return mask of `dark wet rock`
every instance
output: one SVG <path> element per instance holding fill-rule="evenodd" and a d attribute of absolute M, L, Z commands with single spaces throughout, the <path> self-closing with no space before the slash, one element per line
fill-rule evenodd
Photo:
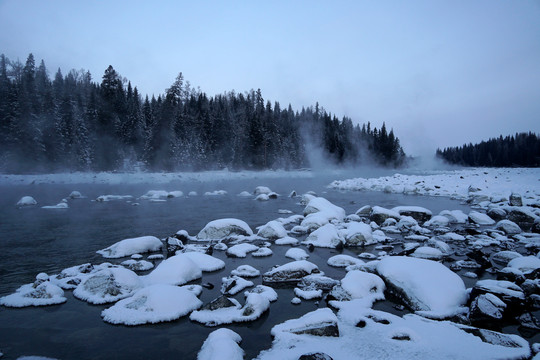
<path fill-rule="evenodd" d="M 537 311 L 535 310 L 540 310 L 540 295 L 536 294 L 531 294 L 533 295 L 528 296 L 526 300 L 527 300 L 527 306 L 532 310 Z"/>
<path fill-rule="evenodd" d="M 508 219 L 522 226 L 524 225 L 529 227 L 533 225 L 537 219 L 537 217 L 531 212 L 525 209 L 521 208 L 515 208 L 510 211 L 508 215 Z"/>
<path fill-rule="evenodd" d="M 525 296 L 521 288 L 512 282 L 501 280 L 479 280 L 471 290 L 470 298 L 474 299 L 480 295 L 489 293 L 495 295 L 507 305 L 507 311 L 511 314 L 521 313 L 525 302 Z"/>
<path fill-rule="evenodd" d="M 464 229 L 465 233 L 469 235 L 480 235 L 481 233 L 480 231 L 475 228 L 469 227 Z"/>
<path fill-rule="evenodd" d="M 474 250 L 468 253 L 467 252 L 467 257 L 475 261 L 480 265 L 482 269 L 486 269 L 490 267 L 491 267 L 491 263 L 488 257 L 485 253 L 480 250 Z"/>
<path fill-rule="evenodd" d="M 521 195 L 516 193 L 512 193 L 509 198 L 509 205 L 512 206 L 522 206 L 523 204 Z"/>
<path fill-rule="evenodd" d="M 319 352 L 316 353 L 310 353 L 301 355 L 298 360 L 332 360 L 334 359 L 325 353 Z"/>
<path fill-rule="evenodd" d="M 410 341 L 411 339 L 409 335 L 405 334 L 400 334 L 392 336 L 392 339 L 402 341 Z"/>
<path fill-rule="evenodd" d="M 531 227 L 531 232 L 536 233 L 540 233 L 540 218 L 537 218 L 533 224 L 532 229 Z"/>
<path fill-rule="evenodd" d="M 203 287 L 210 290 L 214 288 L 214 285 L 213 284 L 208 282 L 209 283 L 205 283 L 201 285 Z"/>
<path fill-rule="evenodd" d="M 521 272 L 511 268 L 504 268 L 501 270 L 497 270 L 497 280 L 506 280 L 517 284 L 518 285 L 522 284 L 525 280 L 525 278 Z"/>
<path fill-rule="evenodd" d="M 495 265 L 506 267 L 511 260 L 518 257 L 519 257 L 523 256 L 517 252 L 513 251 L 501 251 L 495 253 L 491 255 L 491 262 Z"/>
<path fill-rule="evenodd" d="M 208 310 L 213 311 L 219 309 L 231 307 L 236 307 L 237 305 L 228 298 L 225 296 L 221 296 L 204 305 L 200 310 Z"/>
<path fill-rule="evenodd" d="M 540 330 L 540 321 L 534 314 L 530 313 L 524 313 L 518 317 L 518 321 L 521 327 L 534 330 L 539 333 Z"/>
<path fill-rule="evenodd" d="M 540 280 L 536 279 L 534 280 L 530 279 L 526 279 L 520 286 L 525 294 L 528 296 L 533 294 L 537 294 L 540 295 Z"/>
<path fill-rule="evenodd" d="M 320 336 L 339 337 L 339 331 L 337 322 L 322 322 L 324 323 L 310 325 L 304 328 L 290 330 L 291 333 L 299 335 L 304 334 L 312 335 L 316 336 Z"/>
<path fill-rule="evenodd" d="M 210 255 L 214 254 L 213 253 L 213 246 L 211 245 L 205 250 L 205 254 Z"/>
<path fill-rule="evenodd" d="M 370 220 L 375 222 L 379 226 L 384 223 L 387 219 L 392 218 L 398 221 L 400 220 L 400 216 L 397 212 L 377 206 L 373 206 L 370 216 Z"/>
<path fill-rule="evenodd" d="M 356 325 L 356 327 L 360 328 L 364 328 L 367 324 L 365 320 L 360 320 Z"/>
<path fill-rule="evenodd" d="M 487 211 L 487 215 L 491 218 L 496 221 L 499 221 L 505 219 L 507 215 L 506 211 L 500 208 L 492 208 Z"/>
<path fill-rule="evenodd" d="M 513 348 L 518 348 L 530 345 L 525 341 L 519 343 L 515 337 L 515 336 L 505 334 L 489 330 L 472 327 L 464 326 L 459 326 L 462 330 L 468 333 L 478 337 L 484 342 L 489 344 L 496 345 Z"/>
<path fill-rule="evenodd" d="M 432 212 L 429 210 L 425 208 L 417 207 L 410 207 L 405 206 L 401 207 L 397 207 L 391 210 L 394 210 L 398 212 L 401 216 L 409 216 L 413 218 L 419 223 L 423 223 L 429 220 L 432 216 Z"/>
<path fill-rule="evenodd" d="M 484 325 L 500 321 L 503 319 L 503 315 L 506 308 L 506 304 L 496 296 L 489 293 L 488 293 L 477 296 L 471 303 L 470 308 L 469 319 L 473 325 Z"/>

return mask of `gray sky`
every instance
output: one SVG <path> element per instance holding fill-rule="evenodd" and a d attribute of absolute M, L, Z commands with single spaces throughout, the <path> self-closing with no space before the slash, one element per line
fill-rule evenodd
<path fill-rule="evenodd" d="M 523 131 L 540 132 L 540 0 L 430 1 L 120 1 L 0 0 L 0 51 L 13 61 L 18 58 L 23 62 L 31 51 L 39 62 L 43 58 L 52 77 L 59 66 L 65 75 L 72 68 L 89 70 L 98 83 L 109 63 L 144 94 L 161 94 L 172 83 L 178 73 L 210 95 L 232 90 L 239 92 L 260 88 L 266 100 L 279 101 L 283 108 L 290 102 L 295 110 L 317 103 L 341 118 L 345 115 L 360 123 L 369 121 L 379 128 L 383 121 L 395 131 L 408 154 L 429 154 L 437 147 L 453 146 Z"/>

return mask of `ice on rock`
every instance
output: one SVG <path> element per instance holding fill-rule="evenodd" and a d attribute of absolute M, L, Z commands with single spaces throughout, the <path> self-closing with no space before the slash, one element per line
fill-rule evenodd
<path fill-rule="evenodd" d="M 202 277 L 202 269 L 194 262 L 190 256 L 183 253 L 170 257 L 163 261 L 149 274 L 143 277 L 142 278 L 143 282 L 148 285 L 160 283 L 174 285 L 182 285 Z"/>
<path fill-rule="evenodd" d="M 252 256 L 255 257 L 265 257 L 270 256 L 274 253 L 273 252 L 269 247 L 260 247 L 260 248 L 253 252 L 252 251 Z"/>
<path fill-rule="evenodd" d="M 231 271 L 231 274 L 237 276 L 246 278 L 247 277 L 257 277 L 260 275 L 260 271 L 257 269 L 249 265 L 239 265 L 235 270 Z"/>
<path fill-rule="evenodd" d="M 268 286 L 262 285 L 257 285 L 256 287 L 252 288 L 245 292 L 244 291 L 244 296 L 246 297 L 251 293 L 255 293 L 264 296 L 271 302 L 277 301 L 278 297 L 278 295 L 276 291 L 272 288 Z"/>
<path fill-rule="evenodd" d="M 203 344 L 197 356 L 197 360 L 220 360 L 224 359 L 231 360 L 242 360 L 244 357 L 244 352 L 238 344 L 243 340 L 236 332 L 226 328 L 222 328 L 211 332 Z"/>
<path fill-rule="evenodd" d="M 441 215 L 437 215 L 435 216 L 434 216 L 429 220 L 424 223 L 425 228 L 426 227 L 437 227 L 446 226 L 448 225 L 450 221 L 448 217 Z"/>
<path fill-rule="evenodd" d="M 320 272 L 316 265 L 306 260 L 298 260 L 276 267 L 269 271 L 263 274 L 263 282 L 270 283 L 285 283 L 290 282 L 294 283 L 300 281 L 303 277 Z"/>
<path fill-rule="evenodd" d="M 225 262 L 222 260 L 207 254 L 200 252 L 196 251 L 192 251 L 183 253 L 183 257 L 184 256 L 192 260 L 202 271 L 207 272 L 211 272 L 219 270 L 225 268 Z"/>
<path fill-rule="evenodd" d="M 352 256 L 343 254 L 338 254 L 340 255 L 335 255 L 331 257 L 327 260 L 327 264 L 334 267 L 347 267 L 353 265 L 363 265 L 364 261 L 361 260 Z"/>
<path fill-rule="evenodd" d="M 14 307 L 43 306 L 59 304 L 66 302 L 66 298 L 62 289 L 48 280 L 48 274 L 41 273 L 36 276 L 36 281 L 33 283 L 23 285 L 17 289 L 15 293 L 1 297 L 0 298 L 0 305 L 8 307 Z"/>
<path fill-rule="evenodd" d="M 296 245 L 300 242 L 298 241 L 300 240 L 287 236 L 286 237 L 275 240 L 275 244 L 278 245 Z"/>
<path fill-rule="evenodd" d="M 276 239 L 283 238 L 287 236 L 287 232 L 282 223 L 275 220 L 272 220 L 260 228 L 257 234 L 259 236 L 268 239 Z"/>
<path fill-rule="evenodd" d="M 443 253 L 438 249 L 431 247 L 426 246 L 422 246 L 415 249 L 411 256 L 418 258 L 433 260 L 438 260 L 442 259 L 443 255 Z"/>
<path fill-rule="evenodd" d="M 142 287 L 141 279 L 133 271 L 120 267 L 113 267 L 103 269 L 91 274 L 86 278 L 74 289 L 73 294 L 76 298 L 86 301 L 93 304 L 101 304 L 113 302 L 131 296 L 137 290 Z"/>
<path fill-rule="evenodd" d="M 125 261 L 124 261 L 120 264 L 122 265 L 133 271 L 146 271 L 151 269 L 155 266 L 150 262 L 145 260 L 140 260 L 130 259 Z"/>
<path fill-rule="evenodd" d="M 508 263 L 508 267 L 514 268 L 519 270 L 524 273 L 528 273 L 540 268 L 540 258 L 535 256 L 531 255 L 524 257 L 517 257 L 513 259 Z"/>
<path fill-rule="evenodd" d="M 200 307 L 202 303 L 193 292 L 185 288 L 164 284 L 155 284 L 139 290 L 130 297 L 126 299 L 121 300 L 111 307 L 102 311 L 101 315 L 105 321 L 113 324 L 138 325 L 149 323 L 157 323 L 175 320 L 183 316 Z"/>
<path fill-rule="evenodd" d="M 211 221 L 198 233 L 197 238 L 201 240 L 218 240 L 239 235 L 244 236 L 252 236 L 253 232 L 249 226 L 243 221 L 238 219 L 230 218 L 225 218 Z"/>
<path fill-rule="evenodd" d="M 352 246 L 370 245 L 373 241 L 372 230 L 369 225 L 361 222 L 351 222 L 346 224 L 346 228 L 340 231 L 341 236 L 344 238 L 347 245 Z"/>
<path fill-rule="evenodd" d="M 476 224 L 481 225 L 492 225 L 496 222 L 492 219 L 486 214 L 475 211 L 471 211 L 469 214 L 469 221 Z"/>
<path fill-rule="evenodd" d="M 306 251 L 300 248 L 291 248 L 285 253 L 285 257 L 290 258 L 294 260 L 304 260 L 308 258 L 309 256 Z"/>
<path fill-rule="evenodd" d="M 205 324 L 207 326 L 216 326 L 238 322 L 246 322 L 258 319 L 262 314 L 268 310 L 270 306 L 270 302 L 268 298 L 265 294 L 253 293 L 247 293 L 246 302 L 242 308 L 234 307 L 229 307 L 212 310 L 198 310 L 191 313 L 190 320 Z"/>
<path fill-rule="evenodd" d="M 306 245 L 312 245 L 316 247 L 335 248 L 338 244 L 342 243 L 342 239 L 338 232 L 336 226 L 332 224 L 326 224 L 311 233 L 302 243 Z"/>
<path fill-rule="evenodd" d="M 96 252 L 106 258 L 119 258 L 132 255 L 138 253 L 142 253 L 161 250 L 163 246 L 161 240 L 156 237 L 152 236 L 142 236 L 144 237 L 131 238 L 122 240 L 114 244 L 107 248 L 98 251 Z"/>
<path fill-rule="evenodd" d="M 29 196 L 23 196 L 17 203 L 16 205 L 19 206 L 27 206 L 36 205 L 37 203 L 37 202 L 33 197 Z"/>
<path fill-rule="evenodd" d="M 397 256 L 390 256 L 382 259 L 376 266 L 377 272 L 386 282 L 390 290 L 402 296 L 406 305 L 424 315 L 432 317 L 448 317 L 456 314 L 461 306 L 465 304 L 467 297 L 465 286 L 461 278 L 445 266 L 437 262 L 423 259 Z"/>
<path fill-rule="evenodd" d="M 221 293 L 225 295 L 234 295 L 245 289 L 245 288 L 254 286 L 254 283 L 252 281 L 246 280 L 238 276 L 233 275 L 229 277 L 222 278 L 222 282 Z"/>

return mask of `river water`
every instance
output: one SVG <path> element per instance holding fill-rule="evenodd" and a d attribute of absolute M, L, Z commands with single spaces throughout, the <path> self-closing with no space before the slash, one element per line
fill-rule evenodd
<path fill-rule="evenodd" d="M 54 274 L 67 267 L 88 262 L 98 264 L 105 261 L 96 251 L 125 238 L 152 235 L 163 238 L 183 228 L 194 236 L 209 221 L 220 218 L 238 218 L 247 222 L 253 229 L 281 216 L 278 209 L 286 209 L 300 215 L 303 209 L 298 198 L 291 198 L 287 195 L 294 190 L 299 194 L 312 190 L 345 209 L 348 215 L 364 205 L 377 205 L 389 208 L 400 205 L 414 205 L 428 208 L 435 214 L 444 209 L 460 209 L 467 213 L 470 207 L 451 199 L 373 192 L 343 192 L 325 188 L 332 180 L 371 175 L 363 173 L 334 173 L 330 172 L 297 177 L 267 178 L 253 178 L 236 180 L 173 182 L 163 185 L 142 184 L 130 185 L 97 185 L 81 184 L 67 185 L 45 184 L 0 186 L 0 297 L 12 293 L 22 284 L 33 282 L 39 272 Z M 101 320 L 100 312 L 111 305 L 95 306 L 76 299 L 66 290 L 67 302 L 56 306 L 17 309 L 0 307 L 0 350 L 6 359 L 14 359 L 23 355 L 38 355 L 61 359 L 194 359 L 202 344 L 210 332 L 216 329 L 190 322 L 187 317 L 168 323 L 130 327 L 109 325 Z M 242 336 L 242 346 L 249 360 L 271 345 L 270 328 L 290 318 L 296 318 L 325 304 L 306 300 L 299 305 L 292 305 L 290 301 L 294 295 L 290 289 L 277 289 L 279 299 L 261 319 L 250 323 L 226 326 Z M 203 279 L 195 283 L 212 283 L 216 287 L 212 290 L 204 289 L 201 300 L 205 303 L 219 296 L 221 280 L 239 265 L 250 264 L 264 273 L 274 265 L 289 262 L 283 255 L 289 247 L 273 245 L 274 255 L 264 258 L 255 258 L 250 255 L 245 259 L 227 258 L 223 252 L 215 251 L 213 255 L 227 262 L 225 269 L 211 273 L 203 273 Z M 158 189 L 187 192 L 196 191 L 199 196 L 185 196 L 158 203 L 134 199 L 140 206 L 133 206 L 133 202 L 117 201 L 102 203 L 91 201 L 98 196 L 108 194 L 141 196 L 148 191 Z M 337 251 L 319 248 L 310 254 L 310 260 L 329 276 L 340 280 L 345 274 L 345 270 L 328 267 L 325 261 Z M 264 202 L 237 196 L 243 190 L 251 192 L 259 185 L 267 186 L 281 195 L 277 199 Z M 75 189 L 87 197 L 69 201 L 69 210 L 45 210 L 39 206 L 56 204 Z M 32 195 L 39 203 L 38 207 L 16 208 L 15 203 L 24 195 Z M 205 191 L 225 190 L 229 193 L 223 196 L 203 196 Z M 345 249 L 343 253 L 354 255 L 360 251 Z M 243 304 L 242 292 L 235 297 Z M 376 176 L 389 174 L 381 170 Z M 391 305 L 378 304 L 380 309 Z M 471 280 L 466 280 L 466 285 L 471 287 Z M 110 261 L 119 264 L 123 259 Z M 262 282 L 259 278 L 254 280 L 255 284 Z"/>

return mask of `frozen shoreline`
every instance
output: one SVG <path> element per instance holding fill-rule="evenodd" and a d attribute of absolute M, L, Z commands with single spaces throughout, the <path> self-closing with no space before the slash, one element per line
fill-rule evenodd
<path fill-rule="evenodd" d="M 421 175 L 412 175 L 396 174 L 392 176 L 373 178 L 358 178 L 333 181 L 328 187 L 340 190 L 350 190 L 361 191 L 365 190 L 395 193 L 416 194 L 434 196 L 442 196 L 465 200 L 469 199 L 471 195 L 477 196 L 485 196 L 489 199 L 500 197 L 508 199 L 512 192 L 521 194 L 525 203 L 530 204 L 540 202 L 540 168 L 472 168 L 463 170 L 441 171 L 435 171 L 431 174 Z"/>

